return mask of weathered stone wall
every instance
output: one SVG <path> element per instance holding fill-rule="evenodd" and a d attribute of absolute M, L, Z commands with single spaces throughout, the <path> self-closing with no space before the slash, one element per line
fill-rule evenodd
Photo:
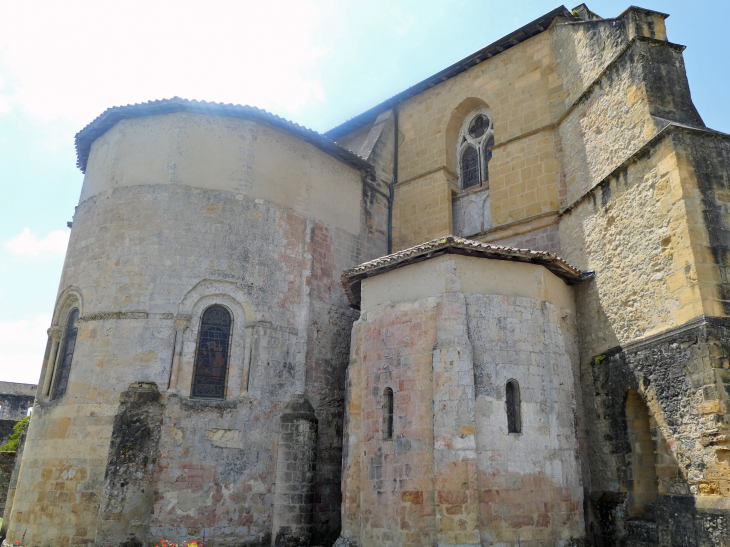
<path fill-rule="evenodd" d="M 154 477 L 154 501 L 149 540 L 165 537 L 174 541 L 215 537 L 219 544 L 253 544 L 270 538 L 279 413 L 295 389 L 305 389 L 320 422 L 318 471 L 327 476 L 317 484 L 314 541 L 336 534 L 339 527 L 339 478 L 344 381 L 350 325 L 354 318 L 339 282 L 340 271 L 385 253 L 387 212 L 386 200 L 363 184 L 361 173 L 288 134 L 247 120 L 180 113 L 121 121 L 93 144 L 81 202 L 76 213 L 54 321 L 60 331 L 71 306 L 80 307 L 79 331 L 67 393 L 58 400 L 48 401 L 45 390 L 29 430 L 27 455 L 21 470 L 13 514 L 9 518 L 9 539 L 15 541 L 27 528 L 26 540 L 41 545 L 93 540 L 104 511 L 100 501 L 120 392 L 134 381 L 154 382 L 162 393 L 163 411 L 158 475 Z M 200 318 L 206 306 L 221 303 L 231 311 L 233 323 L 225 402 L 189 400 Z"/>
<path fill-rule="evenodd" d="M 436 341 L 436 298 L 397 306 L 391 310 L 373 310 L 363 314 L 357 323 L 348 386 L 348 448 L 343 489 L 345 493 L 343 534 L 363 546 L 418 545 L 434 543 L 437 538 L 436 505 L 434 488 L 432 352 Z M 386 386 L 394 391 L 394 439 L 382 439 L 382 394 Z"/>
<path fill-rule="evenodd" d="M 33 407 L 36 392 L 38 386 L 33 384 L 23 384 L 7 382 L 0 382 L 0 420 L 10 420 L 19 421 L 26 417 L 29 408 Z"/>
<path fill-rule="evenodd" d="M 485 295 L 468 296 L 469 336 L 473 344 L 476 387 L 479 484 L 483 537 L 488 542 L 552 543 L 583 536 L 583 467 L 587 462 L 580 460 L 577 439 L 584 437 L 578 368 L 575 359 L 574 317 L 550 303 L 526 298 Z M 522 434 L 508 433 L 505 406 L 505 387 L 509 379 L 517 379 L 521 398 Z"/>
<path fill-rule="evenodd" d="M 19 439 L 18 448 L 15 453 L 13 466 L 9 478 L 7 493 L 4 499 L 4 508 L 2 525 L 0 525 L 0 538 L 5 539 L 7 535 L 8 529 L 10 522 L 10 516 L 12 512 L 13 504 L 18 481 L 19 474 L 22 461 L 22 456 L 27 434 L 27 428 L 21 435 Z"/>
<path fill-rule="evenodd" d="M 577 290 L 582 378 L 590 451 L 590 510 L 587 516 L 590 535 L 597 544 L 723 545 L 727 535 L 728 494 L 721 489 L 724 466 L 726 390 L 720 363 L 725 353 L 720 332 L 705 332 L 702 316 L 724 316 L 724 278 L 727 223 L 723 195 L 727 191 L 728 147 L 723 137 L 706 130 L 690 99 L 680 47 L 669 43 L 657 15 L 633 9 L 617 20 L 555 27 L 554 49 L 562 52 L 558 67 L 573 95 L 581 98 L 560 123 L 567 191 L 560 222 L 560 243 L 563 257 L 582 270 L 595 270 L 595 279 L 583 282 Z M 636 437 L 630 390 L 646 403 L 652 442 L 652 451 Z M 648 480 L 657 476 L 658 498 L 646 506 L 639 501 L 653 498 Z"/>
<path fill-rule="evenodd" d="M 16 452 L 0 452 L 0 509 L 4 512 L 6 507 L 6 503 L 13 469 L 16 459 Z"/>
<path fill-rule="evenodd" d="M 631 495 L 640 476 L 633 476 L 631 461 L 637 447 L 630 442 L 627 403 L 629 389 L 643 397 L 651 417 L 652 461 L 658 480 L 658 497 L 654 503 L 653 515 L 646 515 L 644 527 L 660 546 L 685 545 L 689 541 L 696 545 L 722 545 L 730 535 L 729 505 L 730 465 L 728 461 L 727 421 L 728 349 L 728 320 L 699 320 L 611 351 L 583 365 L 593 492 L 592 496 L 590 532 L 596 542 L 603 541 L 603 545 L 618 545 L 623 538 L 643 544 L 636 525 L 630 521 L 632 503 Z"/>
<path fill-rule="evenodd" d="M 277 455 L 272 544 L 277 547 L 297 547 L 311 544 L 313 533 L 313 510 L 315 503 L 315 488 L 317 449 L 317 430 L 318 422 L 312 406 L 303 394 L 295 394 L 286 406 L 280 420 L 280 432 Z"/>
<path fill-rule="evenodd" d="M 453 216 L 453 234 L 462 237 L 469 237 L 478 234 L 491 228 L 491 216 L 490 193 L 489 189 L 485 188 L 463 193 L 452 198 Z"/>
<path fill-rule="evenodd" d="M 585 448 L 578 369 L 574 307 L 571 290 L 542 267 L 450 255 L 412 265 L 365 280 L 362 290 L 362 314 L 354 327 L 348 381 L 346 444 L 343 489 L 343 537 L 357 545 L 480 545 L 555 542 L 583 537 L 583 470 L 581 450 Z M 522 399 L 522 431 L 517 434 L 508 432 L 505 405 L 505 383 L 517 379 Z M 383 435 L 383 394 L 386 387 L 394 391 L 394 436 L 390 440 Z M 409 285 L 409 291 L 398 290 L 403 282 Z"/>
<path fill-rule="evenodd" d="M 153 383 L 135 382 L 121 395 L 119 410 L 115 417 L 100 506 L 100 522 L 96 532 L 95 545 L 101 547 L 114 547 L 121 544 L 127 547 L 143 547 L 146 543 L 154 496 L 154 479 L 157 463 L 163 411 L 157 387 Z"/>

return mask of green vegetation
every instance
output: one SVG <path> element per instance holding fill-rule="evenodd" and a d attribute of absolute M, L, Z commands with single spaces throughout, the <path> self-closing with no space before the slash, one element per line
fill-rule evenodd
<path fill-rule="evenodd" d="M 13 452 L 17 451 L 20 437 L 23 432 L 26 428 L 30 420 L 30 415 L 16 424 L 13 429 L 13 433 L 9 436 L 8 440 L 4 445 L 0 447 L 0 451 L 4 451 Z"/>

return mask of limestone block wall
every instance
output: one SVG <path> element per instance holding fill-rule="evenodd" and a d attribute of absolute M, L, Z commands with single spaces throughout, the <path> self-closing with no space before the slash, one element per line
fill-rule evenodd
<path fill-rule="evenodd" d="M 555 26 L 553 49 L 558 60 L 556 67 L 561 77 L 569 81 L 565 112 L 558 124 L 564 159 L 567 193 L 566 205 L 570 205 L 630 157 L 660 129 L 670 121 L 702 126 L 702 121 L 692 105 L 681 53 L 684 47 L 667 42 L 662 20 L 657 13 L 631 9 L 615 20 L 593 21 Z M 640 26 L 644 32 L 636 32 Z"/>
<path fill-rule="evenodd" d="M 571 289 L 540 266 L 447 255 L 365 279 L 362 288 L 362 315 L 354 325 L 348 387 L 343 486 L 343 536 L 356 545 L 474 545 L 551 543 L 583 537 L 584 438 L 576 345 L 575 306 Z M 508 380 L 517 380 L 522 401 L 522 432 L 508 433 L 504 390 Z M 387 387 L 394 391 L 393 439 L 383 437 L 383 393 Z"/>
<path fill-rule="evenodd" d="M 340 460 L 344 372 L 352 316 L 338 279 L 341 270 L 385 253 L 385 199 L 363 186 L 361 173 L 287 133 L 249 120 L 185 113 L 122 120 L 94 142 L 62 276 L 52 332 L 54 342 L 41 379 L 42 395 L 30 426 L 8 531 L 11 542 L 26 532 L 26 542 L 46 546 L 63 542 L 103 541 L 97 534 L 113 424 L 119 413 L 119 396 L 132 382 L 153 382 L 161 392 L 162 422 L 149 530 L 138 529 L 140 542 L 165 537 L 176 541 L 214 536 L 221 545 L 270 539 L 279 415 L 294 391 L 304 391 L 318 414 L 322 469 L 331 476 L 320 484 L 314 516 L 314 540 L 336 533 L 339 526 L 338 464 Z M 212 303 L 229 308 L 233 321 L 225 401 L 214 402 L 189 399 L 201 313 Z M 67 392 L 61 399 L 49 400 L 52 367 L 68 312 L 75 306 L 80 312 L 78 335 Z"/>
<path fill-rule="evenodd" d="M 575 329 L 570 327 L 575 318 L 549 303 L 518 297 L 471 295 L 468 300 L 470 337 L 474 347 L 478 423 L 480 488 L 483 493 L 480 507 L 488 534 L 496 541 L 567 539 L 584 529 L 581 507 L 583 496 L 583 469 L 576 459 L 577 452 L 574 445 L 561 443 L 562 436 L 576 438 L 576 410 L 581 398 L 576 396 L 578 372 L 570 357 L 573 352 Z M 504 404 L 506 382 L 511 379 L 519 381 L 522 410 L 522 435 L 508 434 Z"/>
<path fill-rule="evenodd" d="M 728 331 L 727 318 L 694 321 L 664 333 L 617 348 L 583 366 L 592 486 L 588 532 L 593 540 L 616 543 L 626 539 L 664 546 L 680 545 L 689 541 L 702 546 L 723 546 L 730 534 L 728 491 L 730 472 L 727 455 L 727 396 Z M 631 435 L 635 425 L 631 395 L 645 409 L 650 442 L 642 448 Z M 654 488 L 647 488 L 646 478 L 653 478 Z M 641 458 L 643 470 L 636 467 L 636 458 Z M 629 520 L 639 514 L 640 522 Z"/>
<path fill-rule="evenodd" d="M 453 232 L 451 195 L 460 193 L 456 153 L 458 132 L 465 118 L 476 108 L 488 107 L 494 117 L 495 145 L 489 166 L 491 196 L 490 215 L 494 227 L 558 209 L 561 174 L 559 158 L 560 148 L 559 135 L 551 127 L 562 112 L 562 83 L 555 71 L 551 34 L 545 31 L 399 105 L 399 128 L 403 138 L 399 145 L 398 180 L 394 203 L 394 250 L 402 249 Z"/>
<path fill-rule="evenodd" d="M 398 183 L 394 190 L 393 221 L 393 252 L 452 233 L 452 195 L 456 189 L 454 185 L 455 178 L 452 173 L 442 169 L 419 178 Z"/>
<path fill-rule="evenodd" d="M 452 198 L 453 208 L 453 234 L 462 237 L 468 237 L 482 232 L 491 228 L 491 210 L 489 189 L 483 189 L 479 191 L 465 192 L 457 197 Z"/>
<path fill-rule="evenodd" d="M 724 195 L 728 170 L 726 137 L 705 129 L 691 101 L 679 45 L 669 44 L 658 14 L 632 9 L 615 21 L 596 21 L 556 27 L 554 48 L 563 53 L 557 66 L 571 92 L 581 98 L 560 123 L 568 199 L 559 219 L 562 256 L 582 270 L 595 270 L 595 279 L 582 283 L 577 290 L 581 358 L 591 470 L 589 529 L 595 541 L 651 543 L 678 545 L 691 539 L 698 545 L 721 545 L 727 535 L 727 495 L 723 491 L 725 441 L 717 441 L 714 435 L 724 436 L 727 401 L 726 379 L 719 363 L 725 358 L 724 331 L 710 317 L 725 317 L 723 272 L 727 233 Z M 633 425 L 630 391 L 645 404 L 653 450 L 645 455 L 630 435 Z M 633 464 L 638 457 L 655 472 L 658 493 L 647 507 L 635 500 L 649 499 L 644 490 L 648 467 L 636 468 Z M 587 67 L 583 77 L 577 66 Z"/>

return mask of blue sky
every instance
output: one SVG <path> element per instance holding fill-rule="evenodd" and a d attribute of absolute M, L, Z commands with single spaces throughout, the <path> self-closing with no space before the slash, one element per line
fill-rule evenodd
<path fill-rule="evenodd" d="M 556 2 L 487 0 L 251 1 L 226 2 L 146 1 L 109 2 L 70 0 L 0 3 L 0 329 L 0 380 L 37 383 L 69 232 L 66 226 L 77 203 L 83 176 L 76 168 L 73 135 L 108 107 L 175 96 L 258 106 L 319 131 L 326 131 L 560 5 Z M 669 41 L 687 45 L 684 55 L 694 102 L 708 127 L 730 133 L 730 111 L 726 91 L 730 86 L 730 50 L 726 24 L 730 17 L 730 1 L 639 0 L 641 6 L 671 14 L 667 22 Z M 615 17 L 633 1 L 598 0 L 586 4 L 602 17 Z"/>

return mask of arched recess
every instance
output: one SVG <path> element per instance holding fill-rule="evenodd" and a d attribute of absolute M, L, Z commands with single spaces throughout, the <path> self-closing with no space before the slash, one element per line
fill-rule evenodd
<path fill-rule="evenodd" d="M 236 283 L 232 282 L 218 280 L 204 279 L 196 284 L 183 298 L 178 308 L 178 314 L 183 315 L 191 315 L 193 308 L 202 297 L 219 294 L 224 295 L 239 303 L 241 307 L 250 321 L 258 319 L 255 316 L 252 308 L 248 302 L 248 296 Z"/>
<path fill-rule="evenodd" d="M 652 514 L 646 506 L 656 501 L 658 494 L 658 484 L 656 468 L 656 454 L 652 432 L 651 419 L 647 405 L 639 393 L 630 389 L 627 394 L 625 408 L 628 438 L 631 450 L 628 456 L 630 467 L 630 479 L 628 484 L 627 511 L 629 518 L 646 518 Z"/>
<path fill-rule="evenodd" d="M 83 306 L 83 297 L 80 289 L 73 286 L 71 286 L 63 290 L 59 296 L 52 320 L 52 326 L 58 326 L 63 327 L 70 311 L 73 308 L 78 308 L 79 310 L 80 317 L 83 317 L 84 313 Z"/>
<path fill-rule="evenodd" d="M 226 398 L 238 395 L 248 372 L 247 350 L 250 344 L 246 340 L 246 325 L 256 318 L 245 293 L 235 283 L 212 280 L 203 280 L 187 293 L 180 304 L 178 318 L 184 318 L 183 323 L 182 344 L 179 351 L 179 371 L 175 371 L 175 388 L 183 395 L 190 396 L 194 370 L 195 359 L 200 333 L 202 314 L 209 308 L 216 305 L 224 307 L 230 314 L 232 318 L 226 385 Z"/>
<path fill-rule="evenodd" d="M 458 173 L 457 141 L 459 133 L 466 118 L 470 113 L 478 109 L 483 108 L 489 109 L 487 102 L 483 99 L 476 97 L 468 97 L 462 101 L 456 106 L 452 110 L 444 131 L 444 148 L 446 152 L 446 167 L 454 173 Z"/>
<path fill-rule="evenodd" d="M 38 396 L 46 398 L 50 396 L 57 370 L 57 366 L 63 346 L 63 337 L 71 311 L 75 309 L 78 310 L 78 317 L 83 317 L 84 310 L 83 297 L 80 289 L 71 285 L 63 290 L 58 297 L 51 323 L 47 345 L 47 355 L 44 360 L 40 377 Z"/>

